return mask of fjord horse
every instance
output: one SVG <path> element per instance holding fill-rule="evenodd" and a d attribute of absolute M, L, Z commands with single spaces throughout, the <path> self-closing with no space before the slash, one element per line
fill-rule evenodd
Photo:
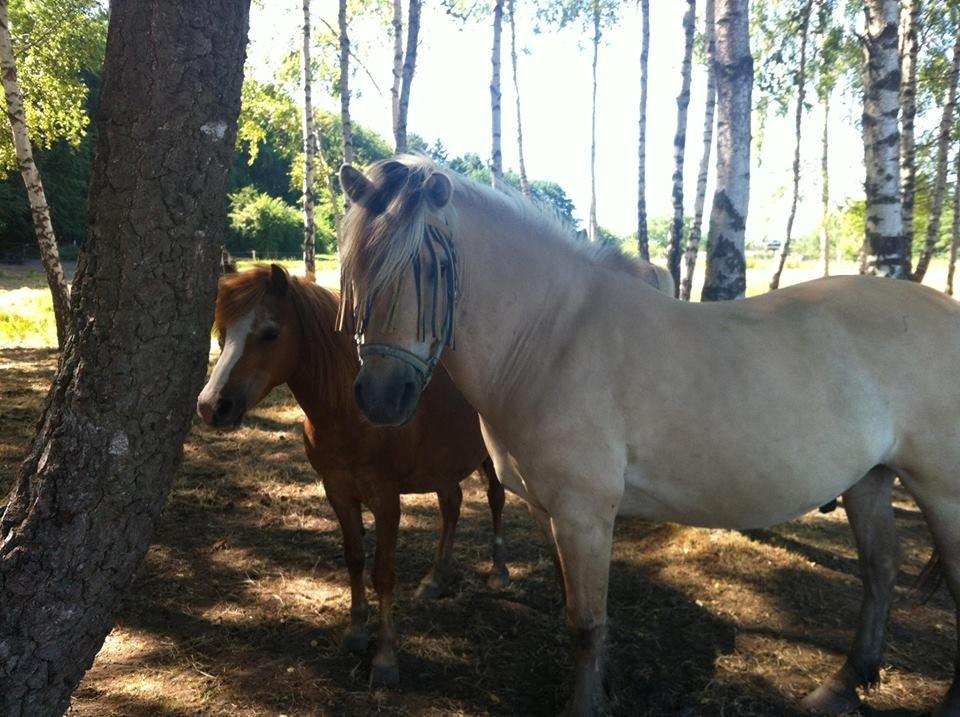
<path fill-rule="evenodd" d="M 675 301 L 598 263 L 554 226 L 515 201 L 417 157 L 403 156 L 375 164 L 366 175 L 346 165 L 340 179 L 352 203 L 342 225 L 342 324 L 355 332 L 363 364 L 356 383 L 356 400 L 372 422 L 394 425 L 414 412 L 422 386 L 440 361 L 521 474 L 527 499 L 547 516 L 561 561 L 576 664 L 571 714 L 592 716 L 605 706 L 604 661 L 607 592 L 613 525 L 617 514 L 710 527 L 743 529 L 779 524 L 841 496 L 857 542 L 865 589 L 855 639 L 844 665 L 802 701 L 804 709 L 838 715 L 858 708 L 858 688 L 877 681 L 898 562 L 891 494 L 895 474 L 915 498 L 933 534 L 941 567 L 954 601 L 960 603 L 960 385 L 954 380 L 960 348 L 960 306 L 944 295 L 915 283 L 871 277 L 840 277 L 818 280 L 743 301 L 697 304 Z M 960 676 L 956 676 L 936 716 L 960 717 Z"/>
<path fill-rule="evenodd" d="M 364 582 L 364 557 L 361 503 L 369 507 L 376 521 L 376 546 L 372 580 L 379 597 L 379 640 L 370 675 L 372 686 L 398 683 L 397 637 L 392 618 L 395 552 L 400 516 L 400 494 L 437 492 L 443 522 L 435 563 L 418 588 L 418 597 L 437 597 L 448 591 L 452 570 L 453 540 L 462 500 L 460 482 L 479 468 L 488 481 L 487 494 L 494 522 L 493 569 L 487 582 L 493 590 L 505 587 L 509 581 L 501 533 L 504 492 L 485 451 L 476 414 L 442 370 L 437 372 L 416 416 L 403 427 L 383 429 L 366 422 L 352 399 L 352 385 L 359 367 L 353 340 L 334 330 L 338 303 L 337 293 L 288 275 L 282 267 L 275 265 L 224 275 L 218 288 L 215 322 L 223 350 L 198 401 L 198 413 L 205 423 L 224 428 L 239 426 L 246 411 L 259 403 L 275 387 L 286 382 L 306 415 L 303 425 L 306 454 L 320 478 L 341 526 L 351 590 L 351 622 L 342 644 L 353 653 L 367 650 L 366 625 L 368 607 Z"/>

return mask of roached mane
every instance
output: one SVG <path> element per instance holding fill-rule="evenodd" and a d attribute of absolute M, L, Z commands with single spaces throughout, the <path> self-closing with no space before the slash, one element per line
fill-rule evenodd
<path fill-rule="evenodd" d="M 391 288 L 422 250 L 427 226 L 437 220 L 428 220 L 428 209 L 423 190 L 425 182 L 435 172 L 443 172 L 452 182 L 454 200 L 436 214 L 456 244 L 456 215 L 453 207 L 457 195 L 469 196 L 485 203 L 493 211 L 512 211 L 520 222 L 528 224 L 523 235 L 564 242 L 592 262 L 613 271 L 633 275 L 659 287 L 661 282 L 655 267 L 628 257 L 616 247 L 584 243 L 577 239 L 561 221 L 518 193 L 491 189 L 419 155 L 400 155 L 373 164 L 365 174 L 374 187 L 369 194 L 351 206 L 341 224 L 341 281 L 342 293 L 338 326 L 345 330 L 356 331 L 355 320 L 363 321 L 372 301 L 382 290 Z"/>

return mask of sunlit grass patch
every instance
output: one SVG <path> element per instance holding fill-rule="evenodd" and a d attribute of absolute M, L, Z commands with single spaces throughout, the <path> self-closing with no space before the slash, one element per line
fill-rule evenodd
<path fill-rule="evenodd" d="M 0 347 L 7 348 L 19 346 L 37 348 L 57 345 L 56 326 L 54 318 L 50 293 L 45 289 L 19 288 L 0 292 Z"/>

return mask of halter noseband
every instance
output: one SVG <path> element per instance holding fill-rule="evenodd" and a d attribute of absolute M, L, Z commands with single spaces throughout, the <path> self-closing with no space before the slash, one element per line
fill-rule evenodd
<path fill-rule="evenodd" d="M 422 289 L 427 287 L 432 296 L 429 326 L 434 342 L 430 354 L 426 360 L 401 347 L 382 343 L 360 343 L 363 329 L 372 310 L 372 299 L 367 302 L 362 316 L 356 321 L 358 352 L 362 364 L 368 356 L 383 356 L 399 360 L 412 368 L 418 377 L 421 391 L 425 390 L 445 347 L 454 345 L 454 311 L 456 302 L 459 297 L 459 275 L 456 250 L 453 244 L 450 228 L 443 218 L 426 217 L 424 242 L 434 269 L 432 279 L 426 287 L 421 286 L 420 252 L 411 257 L 417 302 L 417 339 L 426 339 L 428 320 L 423 310 Z M 446 259 L 448 268 L 445 289 L 445 309 L 442 324 L 438 327 L 437 309 L 442 259 Z M 399 291 L 399 284 L 388 314 L 392 319 Z"/>

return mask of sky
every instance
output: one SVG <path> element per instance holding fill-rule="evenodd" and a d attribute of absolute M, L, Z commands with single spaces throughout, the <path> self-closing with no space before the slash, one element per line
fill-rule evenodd
<path fill-rule="evenodd" d="M 517 38 L 525 163 L 529 178 L 557 181 L 574 201 L 578 218 L 586 220 L 590 200 L 591 47 L 588 32 L 581 27 L 535 33 L 528 4 L 517 3 Z M 415 79 L 412 86 L 408 128 L 431 143 L 440 138 L 451 156 L 472 151 L 489 158 L 491 129 L 490 95 L 492 15 L 465 24 L 444 13 L 435 0 L 426 0 L 423 9 Z M 622 237 L 637 231 L 637 151 L 639 104 L 640 13 L 635 3 L 625 3 L 620 21 L 604 33 L 598 65 L 597 154 L 598 223 Z M 671 0 L 652 0 L 647 123 L 647 205 L 649 217 L 672 215 L 671 182 L 683 46 L 682 13 L 685 4 Z M 747 243 L 783 238 L 789 207 L 793 150 L 793 110 L 785 117 L 768 116 L 761 151 L 757 151 L 755 118 Z M 388 139 L 392 138 L 390 100 L 393 43 L 383 19 L 365 18 L 352 21 L 351 34 L 365 69 L 357 68 L 352 80 L 351 118 Z M 270 80 L 281 57 L 301 43 L 302 2 L 273 0 L 253 7 L 247 69 L 259 80 Z M 857 124 L 860 108 L 837 94 L 831 107 L 830 142 L 831 205 L 839 206 L 849 197 L 862 197 L 863 167 L 862 143 Z M 799 237 L 816 229 L 820 215 L 820 146 L 824 115 L 810 92 L 811 111 L 805 115 L 801 159 L 801 195 L 794 235 Z M 687 129 L 685 175 L 685 213 L 691 216 L 702 145 L 706 72 L 695 61 Z M 515 97 L 510 74 L 508 25 L 504 24 L 502 72 L 503 159 L 505 168 L 517 169 Z M 314 1 L 315 26 L 337 26 L 337 5 L 332 0 Z M 314 90 L 315 105 L 339 113 L 339 100 Z M 713 190 L 712 160 L 706 214 Z"/>

